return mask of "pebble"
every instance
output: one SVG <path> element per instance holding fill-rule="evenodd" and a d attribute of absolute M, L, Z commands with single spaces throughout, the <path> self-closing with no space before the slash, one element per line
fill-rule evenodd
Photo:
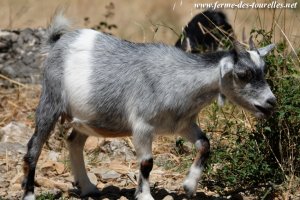
<path fill-rule="evenodd" d="M 110 170 L 101 174 L 100 175 L 103 180 L 114 179 L 116 179 L 120 177 L 121 175 L 115 171 L 114 170 Z"/>
<path fill-rule="evenodd" d="M 98 181 L 96 175 L 93 173 L 89 173 L 91 172 L 87 173 L 88 176 L 91 182 L 95 185 L 97 185 Z"/>
<path fill-rule="evenodd" d="M 174 200 L 174 198 L 172 196 L 168 195 L 162 199 L 165 200 Z"/>

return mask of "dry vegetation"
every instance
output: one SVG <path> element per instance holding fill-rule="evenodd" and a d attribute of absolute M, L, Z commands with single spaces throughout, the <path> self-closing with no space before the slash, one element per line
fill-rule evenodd
<path fill-rule="evenodd" d="M 103 15 L 108 11 L 104 6 L 109 4 L 111 0 L 66 0 L 62 1 L 56 0 L 49 1 L 45 0 L 0 0 L 0 29 L 14 29 L 30 27 L 45 27 L 54 10 L 60 5 L 67 7 L 67 15 L 79 26 L 93 27 L 102 20 L 118 26 L 111 31 L 114 35 L 131 41 L 146 42 L 158 41 L 170 44 L 174 44 L 184 25 L 200 10 L 193 9 L 193 3 L 198 2 L 193 0 L 183 1 L 179 0 L 171 1 L 150 1 L 126 0 L 115 2 L 115 7 L 112 15 L 108 18 Z M 300 4 L 297 9 L 291 10 L 225 10 L 238 38 L 242 37 L 243 28 L 247 36 L 252 29 L 264 29 L 268 31 L 273 28 L 273 42 L 285 41 L 288 47 L 282 54 L 286 55 L 290 52 L 297 55 L 300 45 L 299 41 L 300 35 Z M 199 118 L 199 122 L 212 140 L 212 147 L 224 146 L 225 147 L 237 145 L 236 141 L 242 137 L 235 129 L 253 131 L 256 123 L 252 116 L 237 108 L 227 107 L 219 111 L 214 105 L 203 111 Z M 171 188 L 174 184 L 179 184 L 193 158 L 193 149 L 184 143 L 184 145 L 175 147 L 175 138 L 162 137 L 155 141 L 154 154 L 159 158 L 155 167 L 159 173 L 154 175 L 153 182 L 158 183 L 160 188 L 167 187 Z M 7 80 L 16 86 L 11 88 L 0 88 L 0 128 L 14 121 L 22 122 L 30 128 L 34 128 L 34 111 L 37 104 L 41 86 L 33 85 L 23 85 L 11 80 Z M 290 177 L 289 181 L 279 186 L 283 192 L 277 195 L 279 199 L 289 199 L 291 190 L 295 193 L 300 193 L 297 177 Z M 135 161 L 115 163 L 117 170 L 124 172 L 135 172 L 137 168 Z M 100 152 L 95 151 L 87 156 L 89 170 L 103 165 L 109 168 L 109 164 L 102 164 L 95 160 L 95 154 Z M 228 188 L 221 191 L 212 186 L 213 193 L 207 186 L 198 190 L 205 193 L 210 197 L 219 192 L 223 194 L 231 194 Z M 134 179 L 131 182 L 121 186 L 119 181 L 112 184 L 122 187 L 134 188 L 136 183 Z M 214 163 L 208 174 L 221 167 L 222 163 Z M 294 67 L 299 70 L 299 57 L 294 56 Z M 69 173 L 67 158 L 61 163 L 64 163 L 66 173 Z M 58 129 L 55 132 L 56 137 L 62 138 Z M 172 189 L 181 194 L 180 186 Z M 204 175 L 204 180 L 208 182 L 209 175 Z M 67 154 L 65 148 L 61 148 L 62 154 Z M 49 146 L 46 146 L 44 151 L 49 152 Z M 167 179 L 161 180 L 162 173 Z M 251 194 L 251 198 L 261 198 Z M 130 146 L 130 138 L 126 139 L 129 146 Z M 125 167 L 120 170 L 120 164 Z M 88 22 L 83 19 L 89 17 Z M 269 191 L 266 188 L 264 195 Z M 8 77 L 0 77 L 2 80 Z M 230 133 L 234 134 L 229 137 Z M 229 2 L 237 2 L 230 0 Z M 98 186 L 102 187 L 106 184 Z"/>

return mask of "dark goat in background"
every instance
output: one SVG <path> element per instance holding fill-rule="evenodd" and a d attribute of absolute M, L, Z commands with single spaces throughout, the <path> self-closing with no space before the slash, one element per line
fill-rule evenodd
<path fill-rule="evenodd" d="M 200 13 L 195 16 L 185 27 L 182 33 L 180 38 L 176 42 L 175 46 L 184 50 L 184 51 L 188 51 L 194 53 L 198 53 L 206 51 L 215 51 L 219 49 L 219 48 L 223 49 L 224 45 L 221 41 L 228 40 L 233 41 L 233 31 L 232 27 L 228 22 L 226 15 L 223 12 L 219 11 L 206 10 L 206 11 Z"/>

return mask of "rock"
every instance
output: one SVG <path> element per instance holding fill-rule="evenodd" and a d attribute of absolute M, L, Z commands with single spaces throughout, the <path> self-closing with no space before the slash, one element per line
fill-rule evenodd
<path fill-rule="evenodd" d="M 55 162 L 55 166 L 54 164 L 55 168 L 55 169 L 58 174 L 62 174 L 65 170 L 65 167 L 63 163 Z"/>
<path fill-rule="evenodd" d="M 97 188 L 100 189 L 101 189 L 105 187 L 105 184 L 100 181 L 99 183 L 98 181 Z"/>
<path fill-rule="evenodd" d="M 42 39 L 45 35 L 45 29 L 30 29 L 26 28 L 28 29 L 13 31 L 15 30 L 9 31 L 0 30 L 0 65 L 3 65 L 0 68 L 0 73 L 6 76 L 9 78 L 13 78 L 22 83 L 39 83 L 41 79 L 42 62 L 44 59 L 40 52 L 40 44 Z M 12 84 L 10 82 L 0 79 L 0 85 L 10 86 Z"/>
<path fill-rule="evenodd" d="M 98 181 L 96 175 L 93 173 L 88 172 L 87 174 L 91 182 L 95 185 L 97 185 Z"/>
<path fill-rule="evenodd" d="M 104 140 L 105 139 L 101 138 L 91 136 L 91 137 L 88 138 L 85 144 L 85 145 L 84 149 L 89 152 L 92 151 L 96 150 L 101 144 Z"/>
<path fill-rule="evenodd" d="M 109 165 L 109 169 L 113 170 L 121 174 L 127 174 L 130 170 L 128 166 L 126 164 L 122 163 L 118 160 L 115 160 L 111 161 Z"/>
<path fill-rule="evenodd" d="M 99 174 L 102 180 L 106 181 L 110 179 L 116 179 L 120 177 L 121 175 L 115 171 L 113 170 L 106 170 L 108 171 L 104 171 Z"/>
<path fill-rule="evenodd" d="M 59 153 L 58 153 L 54 151 L 50 151 L 48 154 L 48 159 L 52 161 L 57 162 L 57 161 L 59 157 Z"/>
<path fill-rule="evenodd" d="M 6 154 L 12 157 L 12 156 L 16 156 L 16 155 L 20 154 L 24 155 L 25 154 L 27 149 L 26 148 L 25 146 L 18 143 L 2 142 L 0 142 L 0 158 L 5 158 L 6 156 Z"/>
<path fill-rule="evenodd" d="M 174 200 L 174 198 L 172 196 L 168 195 L 162 199 L 165 200 Z"/>
<path fill-rule="evenodd" d="M 7 192 L 5 191 L 0 191 L 0 197 L 2 197 L 7 196 Z"/>
<path fill-rule="evenodd" d="M 106 153 L 112 155 L 112 156 L 121 158 L 125 161 L 135 160 L 135 156 L 133 152 L 134 152 L 133 150 L 124 140 L 120 139 L 109 139 L 111 140 L 106 140 L 102 146 L 101 145 L 101 150 Z"/>
<path fill-rule="evenodd" d="M 41 167 L 41 171 L 48 175 L 52 175 L 51 172 L 52 171 L 56 171 L 57 174 L 61 174 L 65 171 L 65 167 L 63 163 L 53 161 L 49 160 L 45 162 L 44 162 Z"/>
<path fill-rule="evenodd" d="M 14 143 L 18 143 L 25 146 L 28 142 L 33 132 L 33 131 L 24 124 L 17 122 L 12 122 L 0 129 L 0 134 L 1 142 L 8 143 L 6 142 Z"/>
<path fill-rule="evenodd" d="M 118 199 L 121 200 L 128 200 L 126 197 L 122 196 Z"/>
<path fill-rule="evenodd" d="M 36 180 L 36 183 L 40 186 L 48 188 L 56 188 L 62 190 L 63 192 L 67 192 L 69 188 L 72 188 L 72 185 L 69 183 L 65 183 L 58 181 L 54 181 L 44 177 L 38 177 L 34 180 Z"/>

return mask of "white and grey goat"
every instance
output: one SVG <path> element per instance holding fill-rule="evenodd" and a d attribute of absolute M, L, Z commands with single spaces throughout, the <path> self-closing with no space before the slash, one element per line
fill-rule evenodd
<path fill-rule="evenodd" d="M 274 108 L 276 100 L 264 77 L 265 65 L 263 58 L 275 45 L 270 45 L 256 50 L 251 40 L 249 52 L 239 43 L 235 41 L 235 48 L 229 51 L 224 51 L 199 55 L 187 53 L 175 47 L 162 44 L 145 44 L 128 42 L 103 33 L 88 29 L 70 31 L 67 20 L 61 15 L 57 15 L 48 29 L 48 36 L 45 42 L 48 54 L 44 64 L 44 74 L 42 92 L 39 104 L 36 110 L 36 124 L 35 131 L 28 144 L 28 151 L 24 158 L 24 169 L 25 177 L 23 182 L 24 194 L 23 199 L 29 200 L 34 199 L 34 184 L 36 164 L 40 155 L 42 148 L 59 117 L 66 119 L 73 125 L 73 130 L 67 140 L 69 148 L 72 169 L 80 197 L 85 197 L 99 195 L 98 189 L 90 182 L 85 169 L 83 154 L 83 147 L 87 138 L 91 136 L 117 137 L 124 136 L 133 136 L 133 142 L 140 165 L 140 174 L 135 195 L 138 200 L 148 200 L 153 199 L 150 193 L 149 175 L 153 167 L 152 143 L 155 136 L 161 134 L 179 134 L 195 144 L 198 153 L 183 184 L 186 192 L 189 196 L 194 194 L 205 162 L 208 157 L 210 150 L 209 140 L 195 122 L 197 115 L 202 108 L 218 97 L 227 98 L 232 102 L 250 111 L 258 117 L 264 117 L 270 114 Z"/>

